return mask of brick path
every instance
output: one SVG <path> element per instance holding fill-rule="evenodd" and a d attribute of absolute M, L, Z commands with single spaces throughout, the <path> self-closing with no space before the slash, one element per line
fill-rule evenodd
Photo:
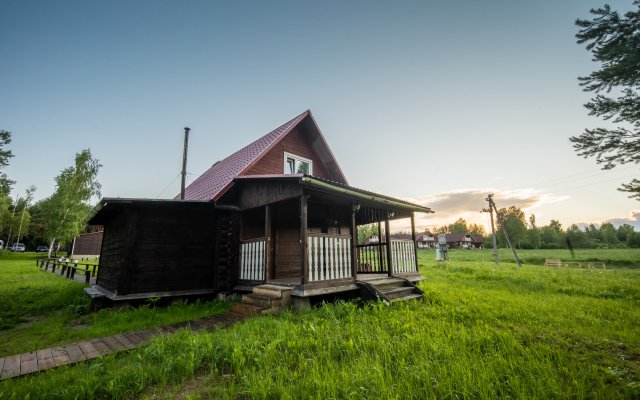
<path fill-rule="evenodd" d="M 66 345 L 52 347 L 27 353 L 0 358 L 0 379 L 8 379 L 44 370 L 91 359 L 118 352 L 127 351 L 146 344 L 152 337 L 163 334 L 170 334 L 181 328 L 188 327 L 195 331 L 208 330 L 226 327 L 243 320 L 247 316 L 232 312 L 214 316 L 151 329 L 123 333 L 91 340 L 83 341 Z"/>

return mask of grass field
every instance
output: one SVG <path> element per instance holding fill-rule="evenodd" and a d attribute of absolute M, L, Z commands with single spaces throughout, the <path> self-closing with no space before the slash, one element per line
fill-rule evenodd
<path fill-rule="evenodd" d="M 149 346 L 127 353 L 0 383 L 0 398 L 123 398 L 363 398 L 612 398 L 640 398 L 640 271 L 559 269 L 526 264 L 521 270 L 509 262 L 497 267 L 480 252 L 453 252 L 449 264 L 434 266 L 431 252 L 420 252 L 421 270 L 427 279 L 420 284 L 427 296 L 423 301 L 387 306 L 380 304 L 338 303 L 300 314 L 285 312 L 278 315 L 251 319 L 227 329 L 206 333 L 185 332 L 153 340 Z M 613 252 L 600 250 L 599 258 L 617 259 Z M 623 255 L 634 263 L 640 254 Z M 470 261 L 459 260 L 466 257 L 481 257 Z"/>
<path fill-rule="evenodd" d="M 18 254 L 4 252 L 0 257 L 0 357 L 34 350 L 52 345 L 72 342 L 82 339 L 105 336 L 124 331 L 165 325 L 227 311 L 230 304 L 215 301 L 186 303 L 178 301 L 166 307 L 155 307 L 151 303 L 141 307 L 117 310 L 107 309 L 94 313 L 88 313 L 89 301 L 83 292 L 84 284 L 39 270 L 35 265 L 35 259 L 43 255 L 34 253 Z"/>

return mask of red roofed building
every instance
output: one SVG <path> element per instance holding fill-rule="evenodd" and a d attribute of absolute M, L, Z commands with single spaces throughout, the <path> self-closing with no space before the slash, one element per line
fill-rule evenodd
<path fill-rule="evenodd" d="M 213 165 L 186 188 L 184 200 L 104 199 L 102 208 L 89 223 L 105 225 L 97 285 L 87 291 L 94 296 L 105 296 L 113 300 L 162 296 L 256 290 L 245 296 L 245 311 L 273 304 L 265 292 L 287 293 L 300 304 L 307 305 L 314 296 L 356 291 L 389 301 L 399 298 L 421 297 L 420 291 L 411 283 L 423 278 L 418 274 L 414 227 L 412 239 L 402 240 L 389 238 L 384 243 L 357 245 L 357 225 L 376 223 L 388 225 L 391 219 L 409 218 L 414 226 L 414 212 L 432 212 L 429 208 L 350 186 L 310 111 L 306 111 Z"/>

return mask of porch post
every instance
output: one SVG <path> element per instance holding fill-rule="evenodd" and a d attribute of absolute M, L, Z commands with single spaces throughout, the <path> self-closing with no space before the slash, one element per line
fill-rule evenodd
<path fill-rule="evenodd" d="M 271 275 L 271 269 L 272 269 L 270 257 L 271 253 L 271 243 L 272 245 L 271 236 L 271 205 L 265 205 L 265 233 L 264 235 L 266 239 L 265 248 L 265 271 L 264 280 L 265 282 L 269 280 Z"/>
<path fill-rule="evenodd" d="M 302 284 L 304 285 L 308 283 L 308 275 L 309 268 L 308 261 L 308 251 L 307 240 L 308 236 L 307 223 L 307 196 L 303 194 L 300 197 L 300 237 L 302 260 Z"/>
<path fill-rule="evenodd" d="M 378 246 L 377 244 L 378 256 L 379 270 L 381 270 L 383 265 L 382 248 L 382 229 L 381 222 L 379 221 L 377 222 L 378 234 Z"/>
<path fill-rule="evenodd" d="M 390 229 L 389 218 L 388 215 L 385 221 L 385 235 L 387 255 L 388 275 L 391 276 L 393 275 L 392 255 L 392 251 L 390 233 Z"/>
<path fill-rule="evenodd" d="M 418 272 L 418 250 L 416 240 L 415 219 L 415 214 L 413 211 L 411 214 L 411 223 L 412 237 L 414 249 L 415 265 L 415 272 Z"/>
<path fill-rule="evenodd" d="M 352 276 L 355 280 L 357 277 L 357 264 L 358 260 L 357 255 L 357 236 L 358 236 L 357 232 L 356 217 L 356 208 L 355 203 L 352 202 L 351 230 L 351 256 Z"/>

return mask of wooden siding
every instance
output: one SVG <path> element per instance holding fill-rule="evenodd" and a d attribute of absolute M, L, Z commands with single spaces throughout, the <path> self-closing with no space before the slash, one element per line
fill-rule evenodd
<path fill-rule="evenodd" d="M 121 271 L 121 265 L 124 252 L 127 223 L 126 213 L 121 213 L 108 221 L 105 225 L 104 237 L 100 255 L 100 266 L 96 284 L 112 292 L 117 292 L 118 288 L 118 283 Z"/>
<path fill-rule="evenodd" d="M 275 279 L 283 278 L 302 277 L 302 255 L 300 241 L 299 199 L 294 200 L 277 203 L 274 208 L 273 222 L 275 226 L 276 237 L 275 240 Z"/>
<path fill-rule="evenodd" d="M 321 159 L 313 149 L 310 142 L 299 126 L 293 130 L 273 148 L 264 155 L 258 162 L 242 175 L 284 174 L 284 151 L 309 159 L 313 162 L 313 175 L 322 178 L 335 180 L 339 178 L 330 175 L 324 165 Z"/>
<path fill-rule="evenodd" d="M 150 292 L 205 289 L 214 287 L 215 210 L 211 209 L 180 207 L 169 209 L 165 207 L 146 207 L 137 210 L 138 218 L 135 231 L 135 242 L 132 246 L 130 260 L 127 266 L 129 282 L 129 293 L 143 293 Z"/>

